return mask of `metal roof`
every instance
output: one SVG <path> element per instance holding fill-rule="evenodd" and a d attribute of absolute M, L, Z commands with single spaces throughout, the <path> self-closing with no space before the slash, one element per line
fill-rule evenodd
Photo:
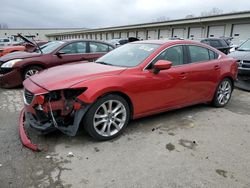
<path fill-rule="evenodd" d="M 45 35 L 47 36 L 55 36 L 69 34 L 80 34 L 84 32 L 84 33 L 103 32 L 107 31 L 126 30 L 155 27 L 158 26 L 168 26 L 184 24 L 197 23 L 209 22 L 216 21 L 221 21 L 226 20 L 250 18 L 250 11 L 244 11 L 240 12 L 228 13 L 223 14 L 208 16 L 195 17 L 191 18 L 177 19 L 165 21 L 157 22 L 153 22 L 137 24 L 119 26 L 107 27 L 103 28 L 87 29 L 69 32 L 55 33 Z"/>

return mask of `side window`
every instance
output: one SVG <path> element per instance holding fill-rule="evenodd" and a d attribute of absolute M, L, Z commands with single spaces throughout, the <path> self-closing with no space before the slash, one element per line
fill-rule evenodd
<path fill-rule="evenodd" d="M 210 60 L 209 50 L 205 48 L 197 46 L 188 46 L 190 57 L 191 63 L 196 62 L 198 62 Z"/>
<path fill-rule="evenodd" d="M 59 51 L 66 54 L 76 54 L 77 52 L 77 47 L 76 43 L 73 43 L 69 44 L 64 47 Z"/>
<path fill-rule="evenodd" d="M 109 49 L 107 50 L 111 51 L 115 48 L 113 46 L 109 46 Z"/>
<path fill-rule="evenodd" d="M 76 43 L 77 45 L 77 53 L 86 53 L 86 42 L 78 42 Z"/>
<path fill-rule="evenodd" d="M 84 42 L 75 42 L 70 44 L 69 44 L 64 47 L 59 51 L 66 54 L 75 54 L 82 53 L 86 53 L 86 43 Z"/>
<path fill-rule="evenodd" d="M 181 65 L 185 63 L 184 62 L 183 47 L 181 46 L 175 46 L 167 49 L 159 55 L 158 56 L 153 62 L 152 64 L 156 63 L 156 61 L 160 60 L 164 60 L 171 61 L 173 66 Z"/>
<path fill-rule="evenodd" d="M 217 59 L 218 59 L 218 57 L 219 55 L 211 50 L 209 50 L 209 52 L 210 60 Z"/>
<path fill-rule="evenodd" d="M 109 50 L 109 46 L 105 44 L 93 42 L 90 42 L 90 53 L 103 52 L 108 52 Z"/>

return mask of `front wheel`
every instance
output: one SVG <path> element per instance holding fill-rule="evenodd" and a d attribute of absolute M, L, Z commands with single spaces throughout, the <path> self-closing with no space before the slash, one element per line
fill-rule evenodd
<path fill-rule="evenodd" d="M 127 125 L 130 118 L 130 111 L 129 106 L 126 100 L 120 96 L 118 95 L 112 95 L 112 94 L 103 97 L 97 100 L 90 108 L 86 114 L 83 120 L 83 124 L 85 129 L 91 136 L 97 140 L 108 140 L 113 138 L 119 135 L 126 126 Z"/>
<path fill-rule="evenodd" d="M 23 73 L 23 78 L 24 80 L 35 74 L 36 74 L 43 69 L 42 67 L 38 66 L 31 66 L 27 68 L 26 68 Z"/>
<path fill-rule="evenodd" d="M 222 80 L 217 88 L 216 92 L 215 93 L 213 101 L 213 105 L 217 107 L 222 107 L 226 105 L 229 101 L 231 97 L 233 89 L 233 85 L 231 80 L 227 78 L 226 78 Z"/>

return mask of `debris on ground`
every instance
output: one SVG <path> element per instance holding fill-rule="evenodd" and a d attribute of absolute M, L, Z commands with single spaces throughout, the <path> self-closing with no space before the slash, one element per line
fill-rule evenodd
<path fill-rule="evenodd" d="M 219 169 L 216 169 L 216 173 L 224 177 L 225 178 L 227 178 L 227 171 Z"/>
<path fill-rule="evenodd" d="M 44 158 L 49 159 L 53 158 L 49 155 L 48 155 Z"/>
<path fill-rule="evenodd" d="M 154 131 L 160 128 L 160 125 L 159 127 L 153 128 L 152 131 Z"/>
<path fill-rule="evenodd" d="M 101 150 L 97 147 L 94 147 L 95 151 L 98 152 Z"/>
<path fill-rule="evenodd" d="M 172 132 L 168 132 L 168 135 L 173 136 L 176 134 Z"/>
<path fill-rule="evenodd" d="M 69 152 L 67 155 L 67 157 L 74 157 L 75 156 L 73 152 Z"/>
<path fill-rule="evenodd" d="M 2 167 L 2 164 L 0 164 L 0 167 Z"/>
<path fill-rule="evenodd" d="M 175 147 L 172 143 L 168 143 L 167 145 L 166 143 L 166 149 L 170 150 L 168 151 L 172 151 L 176 148 Z"/>
<path fill-rule="evenodd" d="M 194 149 L 197 145 L 196 141 L 193 141 L 181 139 L 179 140 L 179 144 L 183 146 L 184 147 L 191 149 Z"/>

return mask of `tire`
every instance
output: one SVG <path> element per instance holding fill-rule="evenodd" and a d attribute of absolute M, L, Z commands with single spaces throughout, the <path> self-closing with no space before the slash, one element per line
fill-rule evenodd
<path fill-rule="evenodd" d="M 33 65 L 35 66 L 30 66 L 26 68 L 23 72 L 23 76 L 22 74 L 23 80 L 24 80 L 33 75 L 37 73 L 42 70 L 43 70 L 43 68 L 39 66 Z"/>
<path fill-rule="evenodd" d="M 118 136 L 127 125 L 129 121 L 130 117 L 130 111 L 129 106 L 126 100 L 122 97 L 118 95 L 116 95 L 110 94 L 98 99 L 90 108 L 83 118 L 83 124 L 85 129 L 90 136 L 99 141 L 109 140 L 114 138 Z"/>
<path fill-rule="evenodd" d="M 228 78 L 226 78 L 222 80 L 219 84 L 214 95 L 214 97 L 212 103 L 215 107 L 224 107 L 229 101 L 231 97 L 233 90 L 233 85 L 232 81 Z"/>

